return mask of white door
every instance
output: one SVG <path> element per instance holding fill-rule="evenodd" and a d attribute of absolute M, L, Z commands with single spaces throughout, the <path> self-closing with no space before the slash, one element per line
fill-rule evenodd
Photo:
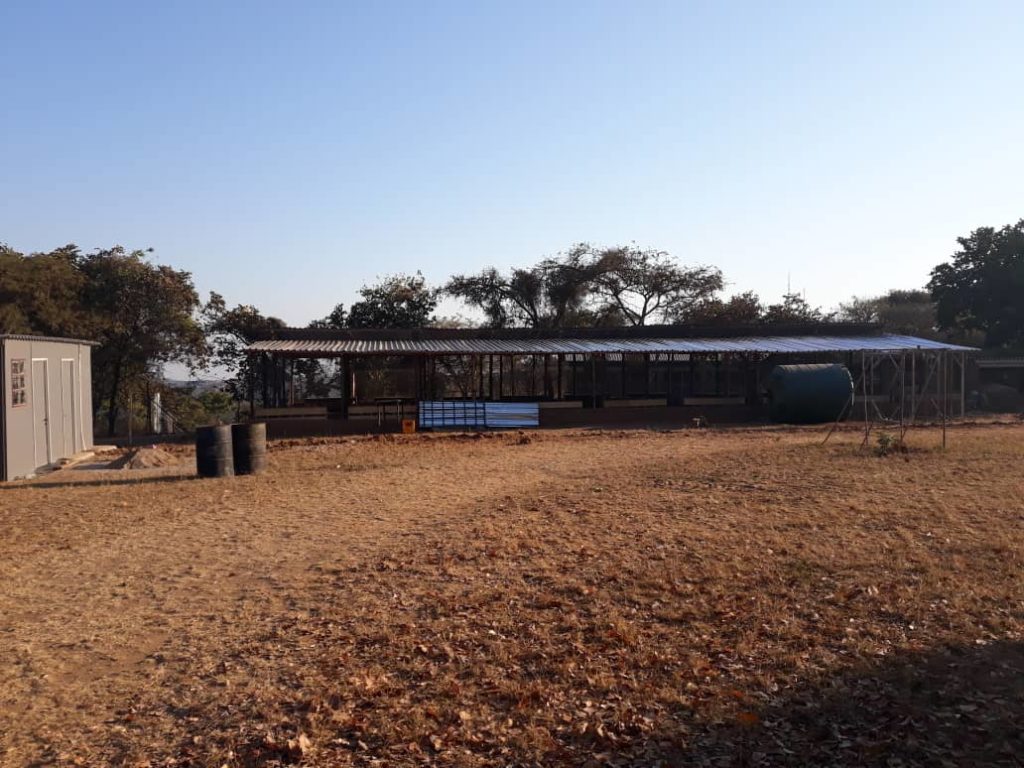
<path fill-rule="evenodd" d="M 48 361 L 44 359 L 32 360 L 32 397 L 31 406 L 33 414 L 34 428 L 35 462 L 37 468 L 53 462 L 52 449 L 50 443 L 50 415 L 48 371 Z"/>
<path fill-rule="evenodd" d="M 61 363 L 61 431 L 62 457 L 70 457 L 76 452 L 78 444 L 77 427 L 77 405 L 75 381 L 75 361 L 71 359 L 63 359 Z"/>

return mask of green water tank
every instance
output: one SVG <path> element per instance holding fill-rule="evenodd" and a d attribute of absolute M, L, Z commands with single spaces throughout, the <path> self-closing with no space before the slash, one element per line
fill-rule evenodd
<path fill-rule="evenodd" d="M 854 383 L 849 370 L 841 364 L 800 364 L 776 366 L 770 375 L 767 384 L 770 417 L 773 421 L 787 423 L 820 423 L 834 421 L 839 417 L 854 393 Z"/>

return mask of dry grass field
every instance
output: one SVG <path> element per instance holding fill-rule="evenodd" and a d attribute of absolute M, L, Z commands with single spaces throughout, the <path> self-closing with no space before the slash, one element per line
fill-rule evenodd
<path fill-rule="evenodd" d="M 858 434 L 842 431 L 822 448 L 820 429 L 594 433 L 392 438 L 279 446 L 264 477 L 215 480 L 156 478 L 146 482 L 12 487 L 0 490 L 0 765 L 171 766 L 879 765 L 883 766 L 1022 765 L 1024 758 L 1024 426 L 956 427 L 944 453 L 934 432 L 913 432 L 910 453 L 881 456 L 857 450 Z"/>

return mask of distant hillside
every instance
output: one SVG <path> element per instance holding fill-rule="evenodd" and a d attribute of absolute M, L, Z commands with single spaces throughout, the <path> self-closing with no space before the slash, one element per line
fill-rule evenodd
<path fill-rule="evenodd" d="M 185 380 L 168 378 L 163 381 L 168 386 L 175 389 L 188 390 L 194 394 L 199 395 L 206 392 L 223 390 L 224 386 L 224 382 L 218 380 L 200 379 Z"/>

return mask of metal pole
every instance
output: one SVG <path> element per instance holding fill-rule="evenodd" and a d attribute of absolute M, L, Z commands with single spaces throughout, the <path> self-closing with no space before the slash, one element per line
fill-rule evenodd
<path fill-rule="evenodd" d="M 916 364 L 917 352 L 911 352 L 911 408 L 910 419 L 913 423 L 917 408 L 916 401 L 917 396 L 916 377 Z"/>
<path fill-rule="evenodd" d="M 250 420 L 255 422 L 256 412 L 255 402 L 256 398 L 255 389 L 255 361 L 251 355 L 247 358 L 248 372 L 248 379 L 250 407 Z"/>
<path fill-rule="evenodd" d="M 905 351 L 900 354 L 900 372 L 899 379 L 900 383 L 899 416 L 900 440 L 902 442 L 906 432 L 904 415 L 905 411 L 906 385 L 905 379 L 906 375 L 906 353 Z"/>
<path fill-rule="evenodd" d="M 868 375 L 866 354 L 862 352 L 861 368 L 862 378 L 862 390 L 864 429 L 864 436 L 862 446 L 866 446 L 868 442 L 870 433 L 870 427 L 867 395 L 868 391 L 867 379 Z"/>
<path fill-rule="evenodd" d="M 966 362 L 966 352 L 960 352 L 960 418 L 965 419 L 965 398 L 966 378 L 965 374 Z"/>
<path fill-rule="evenodd" d="M 269 407 L 269 396 L 270 364 L 270 359 L 268 353 L 263 353 L 261 356 L 262 382 L 262 405 L 265 409 Z"/>
<path fill-rule="evenodd" d="M 670 406 L 673 405 L 672 389 L 673 385 L 673 376 L 674 368 L 673 363 L 675 359 L 675 353 L 668 353 L 666 363 L 666 404 Z"/>
<path fill-rule="evenodd" d="M 340 415 L 343 420 L 347 420 L 349 415 L 350 391 L 350 360 L 348 356 L 342 356 L 339 362 L 339 379 Z"/>
<path fill-rule="evenodd" d="M 948 401 L 948 355 L 945 351 L 940 354 L 940 365 L 942 370 L 941 389 L 942 393 L 941 398 L 942 420 L 942 446 L 944 450 L 947 446 L 946 423 L 946 413 Z"/>

